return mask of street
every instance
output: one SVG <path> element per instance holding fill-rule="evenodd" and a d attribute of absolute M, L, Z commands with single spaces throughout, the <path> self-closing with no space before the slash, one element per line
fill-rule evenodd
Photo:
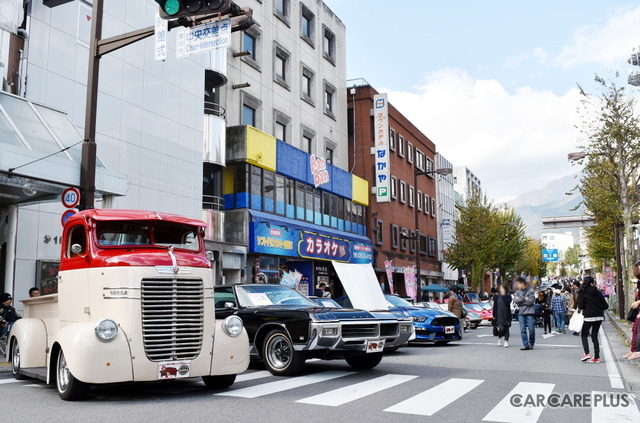
<path fill-rule="evenodd" d="M 0 383 L 5 415 L 21 417 L 13 421 L 32 421 L 43 419 L 50 421 L 201 421 L 206 419 L 226 422 L 255 421 L 296 421 L 315 422 L 364 420 L 370 422 L 399 422 L 430 421 L 465 422 L 486 421 L 511 422 L 609 422 L 638 421 L 640 414 L 635 403 L 626 408 L 515 408 L 509 405 L 509 398 L 514 394 L 624 392 L 620 375 L 611 357 L 623 349 L 616 335 L 608 331 L 613 347 L 603 338 L 603 364 L 589 364 L 578 361 L 582 354 L 579 337 L 570 335 L 544 336 L 539 327 L 534 351 L 520 351 L 518 324 L 514 322 L 510 348 L 496 346 L 490 325 L 467 331 L 463 341 L 446 346 L 420 345 L 412 346 L 386 356 L 375 370 L 356 372 L 343 362 L 310 361 L 302 375 L 290 378 L 274 377 L 257 365 L 241 376 L 230 390 L 222 392 L 206 391 L 198 379 L 177 382 L 113 385 L 93 388 L 85 402 L 62 403 L 54 388 L 37 381 L 14 381 L 8 372 L 1 375 Z M 637 374 L 639 368 L 626 364 L 622 370 L 632 367 Z"/>

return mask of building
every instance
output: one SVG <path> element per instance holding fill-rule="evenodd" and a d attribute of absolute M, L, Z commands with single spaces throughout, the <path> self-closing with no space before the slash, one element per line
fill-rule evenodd
<path fill-rule="evenodd" d="M 480 180 L 470 169 L 465 166 L 455 166 L 453 169 L 453 176 L 455 192 L 459 193 L 463 199 L 466 199 L 468 195 L 481 192 L 481 184 Z"/>
<path fill-rule="evenodd" d="M 436 179 L 433 172 L 436 153 L 435 144 L 404 116 L 382 97 L 377 97 L 378 92 L 364 80 L 358 80 L 347 84 L 349 116 L 349 165 L 354 174 L 370 182 L 376 189 L 369 195 L 371 199 L 366 220 L 371 223 L 370 237 L 374 245 L 374 266 L 380 282 L 389 291 L 386 267 L 392 272 L 394 292 L 406 295 L 405 272 L 409 266 L 416 266 L 419 257 L 420 276 L 418 286 L 442 280 L 443 275 L 438 257 L 437 231 Z M 383 132 L 388 139 L 388 152 L 376 152 L 373 146 L 385 141 L 377 137 Z M 382 117 L 384 122 L 379 124 L 376 109 L 383 106 L 389 111 Z M 376 158 L 389 157 L 387 162 L 380 164 Z M 384 202 L 378 202 L 380 192 L 385 196 Z M 388 187 L 383 187 L 375 181 L 388 183 Z M 377 170 L 388 172 L 380 175 Z"/>
<path fill-rule="evenodd" d="M 547 249 L 557 249 L 562 258 L 565 251 L 575 245 L 574 237 L 571 232 L 566 232 L 564 233 L 541 233 L 541 242 L 545 247 Z"/>
<path fill-rule="evenodd" d="M 453 174 L 436 174 L 437 208 L 438 246 L 438 258 L 441 263 L 443 276 L 443 282 L 448 285 L 457 284 L 459 279 L 459 272 L 457 268 L 452 268 L 445 260 L 445 254 L 448 250 L 448 245 L 455 241 L 455 236 L 457 213 L 455 198 L 454 179 Z M 435 162 L 436 169 L 453 169 L 452 163 L 444 157 L 441 153 L 437 153 Z"/>

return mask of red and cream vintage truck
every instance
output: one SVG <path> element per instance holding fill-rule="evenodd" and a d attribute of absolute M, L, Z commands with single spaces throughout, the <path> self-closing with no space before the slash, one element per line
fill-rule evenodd
<path fill-rule="evenodd" d="M 58 293 L 24 300 L 24 317 L 13 325 L 8 338 L 8 352 L 14 376 L 19 379 L 27 377 L 39 378 L 57 386 L 60 397 L 65 400 L 83 399 L 90 385 L 123 382 L 151 381 L 201 376 L 207 388 L 219 389 L 229 387 L 235 380 L 235 375 L 246 370 L 249 363 L 249 348 L 247 335 L 240 318 L 234 315 L 219 320 L 214 316 L 213 274 L 203 241 L 203 222 L 174 215 L 153 212 L 102 209 L 83 211 L 69 218 L 64 228 L 58 286 Z"/>

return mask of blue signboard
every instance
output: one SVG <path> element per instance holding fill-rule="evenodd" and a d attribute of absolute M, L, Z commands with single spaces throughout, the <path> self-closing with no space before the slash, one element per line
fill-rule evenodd
<path fill-rule="evenodd" d="M 250 252 L 256 253 L 323 260 L 331 260 L 350 263 L 371 263 L 373 259 L 373 249 L 371 245 L 318 232 L 305 231 L 293 228 L 259 222 L 250 222 L 250 239 L 249 246 Z"/>
<path fill-rule="evenodd" d="M 559 254 L 558 249 L 542 249 L 542 258 L 543 262 L 558 262 L 559 260 Z"/>

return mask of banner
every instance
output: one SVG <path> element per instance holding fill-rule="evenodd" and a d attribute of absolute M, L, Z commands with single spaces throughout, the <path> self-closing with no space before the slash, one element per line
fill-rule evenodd
<path fill-rule="evenodd" d="M 388 281 L 390 292 L 392 296 L 394 294 L 393 273 L 393 262 L 391 261 L 385 261 L 384 264 Z"/>
<path fill-rule="evenodd" d="M 390 181 L 389 138 L 389 122 L 387 94 L 375 94 L 374 99 L 374 147 L 372 150 L 375 162 L 375 185 L 376 201 L 379 203 L 390 202 Z"/>
<path fill-rule="evenodd" d="M 415 266 L 405 266 L 404 271 L 405 283 L 405 287 L 407 295 L 415 300 L 417 297 L 417 287 L 415 270 Z"/>

